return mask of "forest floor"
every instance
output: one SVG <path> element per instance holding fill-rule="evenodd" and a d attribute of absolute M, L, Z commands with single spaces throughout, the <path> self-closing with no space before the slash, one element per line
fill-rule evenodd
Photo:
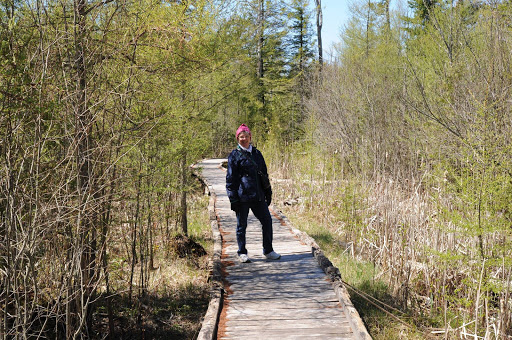
<path fill-rule="evenodd" d="M 195 339 L 200 331 L 202 319 L 208 307 L 209 302 L 208 265 L 213 248 L 213 244 L 207 210 L 208 197 L 201 194 L 196 194 L 190 198 L 188 236 L 184 236 L 178 233 L 174 234 L 166 253 L 161 248 L 157 249 L 154 264 L 155 269 L 151 270 L 147 291 L 142 294 L 138 291 L 134 291 L 135 298 L 129 301 L 127 291 L 112 296 L 113 316 L 115 331 L 115 339 L 165 339 L 182 340 Z M 94 339 L 103 339 L 108 332 L 108 315 L 106 306 L 98 306 L 98 312 L 94 315 L 95 334 L 90 336 Z"/>

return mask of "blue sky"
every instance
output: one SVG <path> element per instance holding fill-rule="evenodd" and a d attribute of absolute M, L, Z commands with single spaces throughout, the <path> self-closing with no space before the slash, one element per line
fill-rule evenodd
<path fill-rule="evenodd" d="M 322 38 L 324 57 L 326 59 L 330 59 L 330 52 L 332 44 L 340 41 L 340 30 L 348 21 L 350 17 L 349 5 L 350 1 L 346 0 L 322 0 L 323 17 Z"/>
<path fill-rule="evenodd" d="M 355 3 L 361 3 L 363 0 L 322 0 L 323 18 L 322 37 L 323 43 L 324 59 L 329 60 L 332 56 L 332 45 L 341 41 L 340 32 L 349 21 L 352 15 L 349 8 Z M 391 11 L 400 11 L 401 9 L 407 7 L 407 0 L 391 0 Z M 312 24 L 316 32 L 316 17 L 313 15 Z M 309 3 L 314 4 L 314 0 Z"/>

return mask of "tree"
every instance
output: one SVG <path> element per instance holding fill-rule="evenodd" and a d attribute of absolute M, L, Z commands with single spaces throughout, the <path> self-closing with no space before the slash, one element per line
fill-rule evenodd
<path fill-rule="evenodd" d="M 242 112 L 246 113 L 246 122 L 256 129 L 261 129 L 261 137 L 265 136 L 271 127 L 273 116 L 273 102 L 279 97 L 283 87 L 283 80 L 287 62 L 285 52 L 284 38 L 286 34 L 287 24 L 283 0 L 252 0 L 243 3 L 239 8 L 240 16 L 246 23 L 245 31 L 248 33 L 242 35 L 245 40 L 241 41 L 246 58 L 242 58 L 248 68 L 245 72 L 242 83 L 246 84 L 240 94 L 237 104 Z M 237 124 L 241 123 L 238 118 Z"/>
<path fill-rule="evenodd" d="M 177 211 L 182 207 L 181 221 L 186 221 L 186 200 L 190 185 L 181 186 L 187 179 L 188 163 L 211 149 L 205 143 L 214 97 L 221 91 L 205 86 L 201 78 L 214 73 L 224 76 L 225 65 L 234 60 L 218 43 L 234 32 L 215 19 L 218 12 L 215 3 L 208 1 L 175 2 L 157 5 L 152 2 L 122 3 L 75 0 L 56 3 L 35 2 L 33 8 L 14 1 L 3 2 L 0 11 L 0 143 L 0 206 L 1 270 L 0 296 L 2 308 L 0 332 L 8 337 L 37 335 L 52 338 L 84 338 L 90 334 L 96 304 L 106 301 L 111 337 L 114 331 L 111 296 L 123 292 L 113 290 L 112 279 L 112 238 L 124 239 L 130 246 L 125 259 L 130 267 L 122 279 L 139 287 L 137 297 L 144 296 L 150 272 L 153 226 L 161 218 L 153 214 L 161 205 Z M 99 284 L 105 284 L 106 291 L 98 290 Z M 222 101 L 220 94 L 215 101 Z"/>
<path fill-rule="evenodd" d="M 323 64 L 323 53 L 322 36 L 321 31 L 322 33 L 323 18 L 322 11 L 322 7 L 321 0 L 315 0 L 316 10 L 316 19 L 317 35 L 318 57 L 318 61 L 320 65 L 321 68 Z"/>
<path fill-rule="evenodd" d="M 409 0 L 408 3 L 410 8 L 414 9 L 415 17 L 419 23 L 423 25 L 427 24 L 431 18 L 432 10 L 441 3 L 442 0 Z"/>
<path fill-rule="evenodd" d="M 309 2 L 308 0 L 293 0 L 289 14 L 290 21 L 288 43 L 288 52 L 290 56 L 290 65 L 291 69 L 289 73 L 292 78 L 306 71 L 313 61 L 313 37 L 311 23 L 311 18 L 312 14 L 308 8 Z"/>
<path fill-rule="evenodd" d="M 419 222 L 411 221 L 410 210 L 386 221 L 373 222 L 375 217 L 385 215 L 388 209 L 380 209 L 378 202 L 353 219 L 348 215 L 344 223 L 363 226 L 357 232 L 368 235 L 365 225 L 372 224 L 371 232 L 380 235 L 368 241 L 369 248 L 392 249 L 391 254 L 378 256 L 382 272 L 390 270 L 389 283 L 396 288 L 411 279 L 409 269 L 401 269 L 418 260 L 430 274 L 416 276 L 421 281 L 433 280 L 427 291 L 432 300 L 432 310 L 474 321 L 474 336 L 483 336 L 489 328 L 501 329 L 500 334 L 510 334 L 510 314 L 499 307 L 510 303 L 508 283 L 511 271 L 510 216 L 510 104 L 507 100 L 510 90 L 509 68 L 510 62 L 510 46 L 508 23 L 501 17 L 510 15 L 510 3 L 498 2 L 475 6 L 471 2 L 457 1 L 417 2 L 418 8 L 423 5 L 423 12 L 415 13 L 413 31 L 410 20 L 392 21 L 396 26 L 389 26 L 386 7 L 390 2 L 364 0 L 356 4 L 353 18 L 344 33 L 344 43 L 339 50 L 339 63 L 327 66 L 330 71 L 323 73 L 323 81 L 315 83 L 307 106 L 316 124 L 310 135 L 330 136 L 319 141 L 318 146 L 329 156 L 338 158 L 341 165 L 336 171 L 351 174 L 344 179 L 371 195 L 358 201 L 358 209 L 371 201 L 379 201 L 383 192 L 389 190 L 404 199 L 387 197 L 380 203 L 414 201 L 414 209 L 422 205 L 426 209 L 416 214 Z M 343 232 L 353 235 L 350 241 L 366 243 L 350 227 Z M 392 237 L 394 245 L 379 240 L 390 240 L 388 231 L 398 225 L 399 233 Z M 416 301 L 407 294 L 395 296 L 404 299 L 404 306 Z M 454 329 L 463 323 L 447 321 L 446 328 Z M 332 207 L 332 219 L 339 215 L 339 203 Z M 349 189 L 343 184 L 339 184 L 344 196 Z M 437 216 L 428 222 L 420 216 Z M 434 281 L 443 276 L 443 282 Z"/>
<path fill-rule="evenodd" d="M 385 23 L 386 22 L 385 26 L 387 31 L 389 32 L 391 29 L 390 9 L 390 4 L 391 0 L 382 0 L 381 5 L 384 9 L 386 21 L 385 19 Z"/>

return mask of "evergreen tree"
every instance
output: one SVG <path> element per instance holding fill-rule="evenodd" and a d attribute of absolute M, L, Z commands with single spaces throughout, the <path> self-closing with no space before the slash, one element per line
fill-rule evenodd
<path fill-rule="evenodd" d="M 286 20 L 283 0 L 250 0 L 239 7 L 240 15 L 245 21 L 247 26 L 242 45 L 247 57 L 244 61 L 246 66 L 244 80 L 247 85 L 239 95 L 239 100 L 237 105 L 241 105 L 240 109 L 246 122 L 254 126 L 255 130 L 262 133 L 258 134 L 263 138 L 270 129 L 273 112 L 273 102 L 279 97 L 283 87 L 282 82 L 286 67 L 286 58 L 284 44 L 284 38 L 286 34 Z"/>
<path fill-rule="evenodd" d="M 437 6 L 439 6 L 443 0 L 408 0 L 409 7 L 414 10 L 414 16 L 417 22 L 423 25 L 427 24 L 430 21 L 433 9 Z"/>
<path fill-rule="evenodd" d="M 305 72 L 313 62 L 314 56 L 314 35 L 311 23 L 312 17 L 312 13 L 309 7 L 309 0 L 292 0 L 291 8 L 288 14 L 290 22 L 288 30 L 289 30 L 287 42 L 288 42 L 287 47 L 290 60 L 289 63 L 290 69 L 289 73 L 290 77 L 294 77 Z"/>

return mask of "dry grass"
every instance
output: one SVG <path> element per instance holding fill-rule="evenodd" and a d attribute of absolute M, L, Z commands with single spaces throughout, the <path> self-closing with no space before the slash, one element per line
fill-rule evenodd
<path fill-rule="evenodd" d="M 507 284 L 512 269 L 506 265 L 512 249 L 499 247 L 507 237 L 501 231 L 483 233 L 481 242 L 468 221 L 475 220 L 475 211 L 470 208 L 461 212 L 462 203 L 443 186 L 444 179 L 432 179 L 433 175 L 426 173 L 420 178 L 400 182 L 384 177 L 364 178 L 355 176 L 345 177 L 334 162 L 317 152 L 307 152 L 302 154 L 269 156 L 273 167 L 270 172 L 274 180 L 275 201 L 295 224 L 314 237 L 339 267 L 346 281 L 369 294 L 388 302 L 407 314 L 399 316 L 414 325 L 410 330 L 379 311 L 367 306 L 354 295 L 372 335 L 375 339 L 402 338 L 423 338 L 435 330 L 437 336 L 449 338 L 474 338 L 475 333 L 483 339 L 500 339 L 499 332 L 510 332 L 510 288 Z M 486 248 L 486 257 L 480 257 L 481 243 Z M 430 186 L 426 185 L 428 175 Z"/>

